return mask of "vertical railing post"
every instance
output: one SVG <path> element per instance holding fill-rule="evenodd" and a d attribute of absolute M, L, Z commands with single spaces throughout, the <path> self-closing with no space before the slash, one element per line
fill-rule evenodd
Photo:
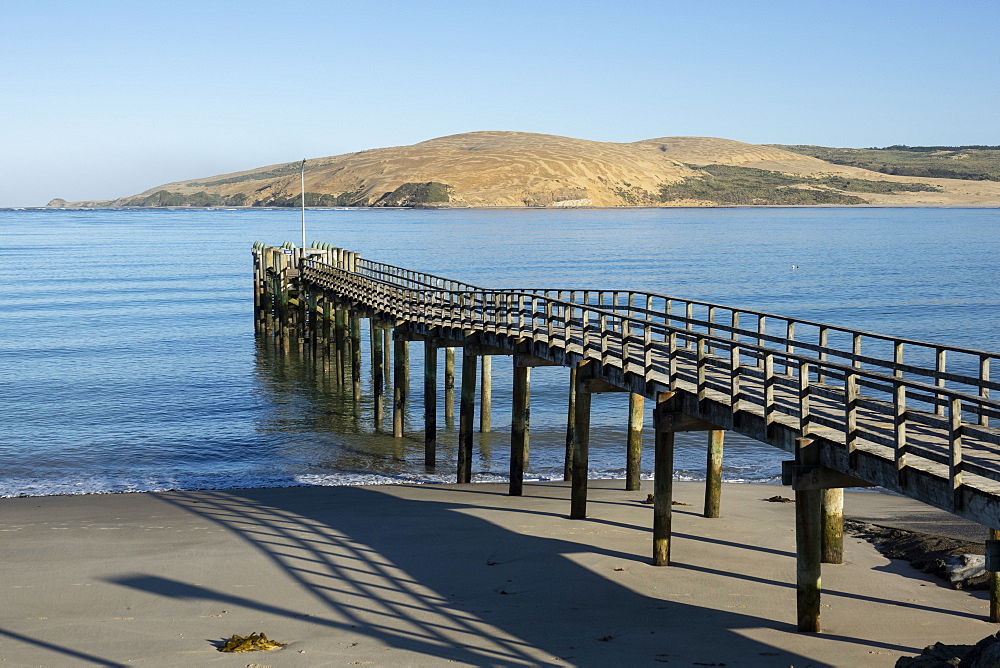
<path fill-rule="evenodd" d="M 762 335 L 766 333 L 766 316 L 758 316 L 757 329 L 758 334 L 757 341 L 757 347 L 764 347 L 766 342 Z M 765 364 L 764 358 L 758 350 L 757 368 L 763 368 Z"/>
<path fill-rule="evenodd" d="M 730 354 L 730 406 L 733 416 L 734 424 L 737 419 L 737 415 L 741 409 L 741 370 L 742 368 L 740 347 L 734 343 L 731 347 Z"/>
<path fill-rule="evenodd" d="M 714 347 L 712 342 L 715 332 L 716 306 L 708 306 L 708 334 L 710 338 L 707 343 L 707 353 L 710 355 L 714 353 Z"/>
<path fill-rule="evenodd" d="M 818 344 L 821 349 L 818 353 L 818 358 L 821 363 L 827 360 L 827 353 L 825 349 L 828 345 L 829 328 L 820 326 L 818 340 Z M 821 384 L 826 384 L 826 375 L 824 369 L 824 365 L 820 363 L 817 376 L 817 382 Z"/>
<path fill-rule="evenodd" d="M 602 365 L 607 364 L 608 344 L 609 331 L 606 314 L 602 313 L 598 317 L 599 325 L 600 356 L 599 358 Z"/>
<path fill-rule="evenodd" d="M 545 303 L 546 343 L 548 345 L 552 345 L 554 336 L 553 309 L 553 305 L 551 301 L 547 299 Z"/>
<path fill-rule="evenodd" d="M 986 382 L 990 381 L 990 357 L 984 355 L 980 357 L 980 372 L 979 376 L 981 381 Z M 989 427 L 989 418 L 985 413 L 981 413 L 978 422 L 979 426 Z M 979 393 L 981 398 L 988 399 L 990 395 L 989 387 L 981 386 Z M 980 409 L 986 410 L 985 406 Z"/>
<path fill-rule="evenodd" d="M 629 350 L 632 333 L 631 314 L 620 318 L 621 327 L 620 331 L 621 349 L 621 360 L 623 375 L 629 373 L 630 359 L 630 350 Z"/>
<path fill-rule="evenodd" d="M 769 352 L 763 354 L 762 359 L 764 371 L 764 407 L 763 405 L 766 432 L 769 438 L 771 437 L 771 425 L 774 419 L 775 393 L 775 386 L 773 354 Z"/>
<path fill-rule="evenodd" d="M 644 382 L 648 384 L 654 372 L 653 361 L 652 328 L 651 296 L 647 296 L 644 316 L 643 335 L 643 354 Z"/>
<path fill-rule="evenodd" d="M 563 348 L 565 355 L 569 354 L 572 341 L 572 336 L 571 323 L 574 309 L 571 305 L 567 304 L 562 307 L 563 319 Z"/>
<path fill-rule="evenodd" d="M 671 389 L 675 388 L 678 380 L 677 376 L 678 354 L 678 348 L 677 341 L 678 335 L 676 331 L 671 328 L 666 334 L 668 352 L 667 377 L 667 383 Z"/>
<path fill-rule="evenodd" d="M 699 335 L 696 342 L 696 387 L 698 400 L 701 401 L 705 399 L 707 395 L 707 354 L 706 350 L 707 346 L 705 337 Z"/>
<path fill-rule="evenodd" d="M 896 382 L 894 388 L 894 419 L 893 423 L 894 431 L 894 457 L 897 473 L 897 481 L 901 488 L 905 488 L 907 481 L 906 477 L 907 457 L 907 427 L 906 386 L 901 382 Z"/>
<path fill-rule="evenodd" d="M 845 401 L 845 445 L 848 456 L 848 469 L 856 468 L 857 462 L 856 450 L 858 438 L 857 429 L 857 412 L 860 395 L 858 374 L 854 372 L 846 372 L 844 389 Z"/>
<path fill-rule="evenodd" d="M 810 400 L 811 396 L 810 373 L 810 366 L 808 362 L 799 361 L 799 390 L 798 394 L 799 406 L 799 428 L 800 436 L 805 437 L 809 435 L 811 424 L 811 405 Z"/>
<path fill-rule="evenodd" d="M 949 453 L 949 480 L 953 498 L 953 509 L 958 510 L 963 507 L 962 491 L 963 479 L 963 464 L 962 441 L 963 432 L 962 421 L 962 406 L 960 398 L 949 398 L 948 403 L 948 431 Z"/>
<path fill-rule="evenodd" d="M 794 354 L 795 348 L 794 344 L 795 328 L 795 322 L 790 320 L 786 324 L 786 340 L 785 351 L 788 355 L 785 359 L 785 375 L 794 375 L 794 364 L 791 355 Z"/>
<path fill-rule="evenodd" d="M 685 331 L 693 332 L 694 328 L 693 319 L 693 303 L 689 302 L 686 302 L 685 311 Z M 685 339 L 685 349 L 690 349 L 692 346 L 691 336 Z"/>

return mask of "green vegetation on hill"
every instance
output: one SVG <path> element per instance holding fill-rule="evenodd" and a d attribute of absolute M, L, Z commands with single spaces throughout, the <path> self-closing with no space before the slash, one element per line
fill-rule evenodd
<path fill-rule="evenodd" d="M 188 195 L 164 190 L 160 190 L 146 197 L 130 200 L 122 205 L 126 207 L 199 207 L 222 206 L 242 206 L 246 204 L 247 195 L 241 193 L 225 196 L 201 191 Z"/>
<path fill-rule="evenodd" d="M 355 192 L 347 192 L 336 195 L 312 192 L 305 192 L 305 205 L 309 207 L 341 207 L 359 205 L 360 194 Z M 296 207 L 301 206 L 302 200 L 301 195 L 296 194 L 287 196 L 276 195 L 268 199 L 257 202 L 253 206 L 262 207 Z"/>
<path fill-rule="evenodd" d="M 449 193 L 451 187 L 445 184 L 433 182 L 425 183 L 405 183 L 392 192 L 383 194 L 374 204 L 374 206 L 394 207 L 422 205 L 438 203 L 446 203 L 450 200 Z"/>
<path fill-rule="evenodd" d="M 771 146 L 821 159 L 836 164 L 862 168 L 887 174 L 931 178 L 945 178 L 1000 181 L 1000 146 L 917 146 L 895 145 L 882 148 L 840 148 L 806 145 L 775 145 Z"/>
<path fill-rule="evenodd" d="M 712 201 L 722 205 L 803 205 L 826 204 L 864 204 L 867 200 L 841 192 L 878 193 L 937 191 L 936 187 L 921 183 L 901 183 L 832 177 L 812 178 L 759 169 L 724 165 L 689 166 L 703 174 L 678 183 L 660 185 L 659 202 L 683 200 L 699 200 Z"/>
<path fill-rule="evenodd" d="M 924 183 L 904 183 L 889 181 L 858 179 L 839 176 L 827 176 L 808 180 L 831 188 L 853 192 L 891 194 L 901 192 L 940 192 L 940 187 Z"/>

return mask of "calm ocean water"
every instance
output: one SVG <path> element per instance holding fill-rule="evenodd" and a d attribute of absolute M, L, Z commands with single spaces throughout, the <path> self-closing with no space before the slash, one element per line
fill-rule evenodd
<path fill-rule="evenodd" d="M 255 239 L 275 244 L 301 238 L 296 210 L 59 211 L 0 211 L 0 444 L 4 452 L 0 496 L 288 485 L 453 480 L 458 424 L 442 425 L 437 473 L 422 466 L 422 411 L 419 346 L 411 346 L 412 380 L 406 439 L 396 440 L 375 431 L 367 398 L 358 415 L 327 377 L 295 356 L 277 357 L 253 338 L 250 246 Z M 999 210 L 995 209 L 766 209 L 414 211 L 380 210 L 310 210 L 308 237 L 359 251 L 363 256 L 490 286 L 587 287 L 640 289 L 752 308 L 896 335 L 992 350 L 1000 349 Z M 541 367 L 532 374 L 531 478 L 560 478 L 566 415 L 567 370 Z M 594 477 L 623 477 L 627 398 L 606 394 L 594 402 L 591 464 Z M 508 465 L 510 360 L 494 357 L 494 432 L 477 437 L 476 480 L 503 480 Z M 773 481 L 784 453 L 731 434 L 726 440 L 726 477 L 732 480 Z M 704 466 L 704 434 L 678 438 L 677 476 L 698 479 Z"/>

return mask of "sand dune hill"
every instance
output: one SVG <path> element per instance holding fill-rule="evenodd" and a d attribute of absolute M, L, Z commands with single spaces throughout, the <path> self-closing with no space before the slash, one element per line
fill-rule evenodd
<path fill-rule="evenodd" d="M 309 160 L 306 165 L 306 190 L 319 205 L 401 206 L 416 205 L 483 207 L 717 205 L 708 195 L 703 199 L 660 201 L 660 187 L 706 177 L 696 166 L 721 165 L 755 168 L 808 177 L 835 175 L 893 182 L 941 182 L 940 192 L 863 195 L 861 201 L 879 204 L 986 204 L 1000 202 L 1000 184 L 889 176 L 851 167 L 833 165 L 819 159 L 770 147 L 717 138 L 695 137 L 666 137 L 627 143 L 600 142 L 542 134 L 488 131 L 445 136 L 407 146 L 384 148 Z M 252 206 L 281 205 L 300 195 L 299 163 L 288 163 L 224 175 L 165 184 L 133 196 L 107 202 L 80 202 L 60 205 L 141 206 L 196 204 L 213 197 L 222 204 Z M 168 200 L 156 195 L 165 191 L 176 195 Z M 430 190 L 420 184 L 442 184 Z"/>

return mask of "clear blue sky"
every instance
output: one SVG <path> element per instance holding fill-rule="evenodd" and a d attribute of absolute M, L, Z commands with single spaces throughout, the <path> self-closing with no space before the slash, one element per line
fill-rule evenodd
<path fill-rule="evenodd" d="M 744 1 L 441 1 L 162 1 L 0 0 L 0 206 L 43 206 L 50 198 L 103 199 L 133 194 L 162 183 L 371 148 L 407 144 L 439 136 L 477 130 L 518 130 L 606 141 L 628 141 L 675 135 L 717 136 L 755 143 L 800 143 L 858 147 L 893 144 L 1000 144 L 1000 4 L 994 0 Z"/>

